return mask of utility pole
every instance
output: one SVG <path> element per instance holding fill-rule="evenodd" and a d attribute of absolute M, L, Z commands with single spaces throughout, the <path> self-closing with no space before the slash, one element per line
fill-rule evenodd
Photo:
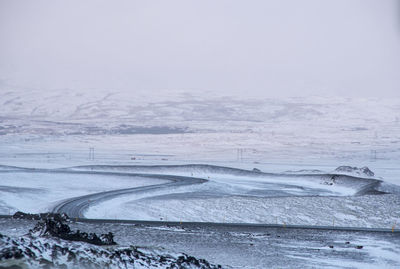
<path fill-rule="evenodd" d="M 243 154 L 244 150 L 242 149 L 237 149 L 237 160 L 241 162 L 243 161 Z"/>
<path fill-rule="evenodd" d="M 375 162 L 377 158 L 377 150 L 371 150 L 371 157 Z"/>
<path fill-rule="evenodd" d="M 90 147 L 89 150 L 89 160 L 94 160 L 94 147 Z"/>

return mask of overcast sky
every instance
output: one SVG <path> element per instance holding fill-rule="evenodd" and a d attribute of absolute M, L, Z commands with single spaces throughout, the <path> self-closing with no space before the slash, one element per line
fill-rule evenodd
<path fill-rule="evenodd" d="M 154 93 L 176 89 L 199 93 L 206 89 L 228 95 L 232 93 L 267 97 L 315 95 L 374 96 L 400 96 L 400 0 L 247 0 L 147 1 L 52 0 L 42 1 L 0 0 L 0 78 L 8 84 L 46 89 L 61 88 L 135 90 L 148 90 Z"/>

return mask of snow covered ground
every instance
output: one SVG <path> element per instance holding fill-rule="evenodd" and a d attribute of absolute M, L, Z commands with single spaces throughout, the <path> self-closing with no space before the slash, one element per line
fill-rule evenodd
<path fill-rule="evenodd" d="M 211 92 L 200 96 L 189 95 L 182 92 L 171 92 L 167 95 L 156 95 L 145 92 L 130 93 L 103 90 L 82 92 L 76 89 L 47 91 L 31 89 L 21 89 L 3 86 L 0 90 L 0 127 L 1 159 L 14 156 L 18 158 L 27 153 L 44 153 L 51 159 L 56 157 L 79 162 L 88 155 L 89 147 L 94 147 L 96 159 L 109 162 L 110 153 L 119 160 L 129 161 L 133 157 L 139 160 L 158 162 L 167 160 L 184 161 L 215 161 L 272 162 L 314 164 L 330 164 L 336 167 L 343 164 L 357 166 L 370 165 L 366 162 L 393 164 L 400 158 L 400 99 L 352 99 L 337 97 L 328 98 L 314 97 L 275 99 L 240 98 L 219 96 Z"/>
<path fill-rule="evenodd" d="M 104 191 L 146 186 L 163 183 L 164 179 L 123 175 L 129 173 L 138 173 L 197 177 L 207 179 L 206 183 L 125 195 L 91 204 L 84 215 L 89 218 L 130 219 L 148 220 L 287 224 L 392 228 L 398 229 L 400 221 L 400 99 L 359 99 L 310 97 L 279 99 L 244 98 L 219 96 L 211 92 L 198 96 L 177 92 L 156 95 L 145 92 L 128 93 L 109 90 L 81 91 L 77 89 L 46 91 L 0 85 L 0 214 L 11 214 L 18 210 L 34 213 L 48 210 L 67 199 Z M 102 232 L 112 230 L 116 235 L 116 240 L 127 246 L 133 244 L 154 250 L 161 249 L 163 253 L 182 252 L 233 268 L 292 268 L 296 267 L 313 268 L 399 268 L 398 233 L 381 233 L 279 229 L 210 227 L 202 228 L 133 226 L 124 224 L 76 223 L 75 228 L 82 230 L 93 229 Z M 344 176 L 331 178 L 336 168 L 342 165 L 361 167 L 368 166 L 375 174 L 372 179 L 382 181 L 379 190 L 389 194 L 363 193 L 363 188 L 372 182 L 356 173 L 356 181 Z M 267 175 L 239 174 L 193 168 L 181 169 L 186 164 L 207 164 L 273 173 Z M 21 236 L 32 223 L 0 221 L 0 228 L 9 236 Z M 120 165 L 179 165 L 180 169 L 137 169 L 133 171 L 122 169 Z M 28 167 L 36 170 L 19 169 L 7 166 Z"/>
<path fill-rule="evenodd" d="M 282 228 L 272 228 L 249 226 L 237 226 L 185 224 L 163 225 L 93 222 L 73 222 L 69 224 L 73 230 L 101 233 L 113 232 L 115 241 L 118 243 L 117 250 L 134 246 L 138 246 L 139 251 L 154 256 L 183 252 L 198 258 L 202 258 L 214 264 L 220 264 L 224 268 L 352 268 L 398 268 L 400 264 L 399 255 L 399 233 L 364 232 Z M 105 255 L 99 258 L 95 256 L 100 247 L 91 247 L 95 250 L 90 254 L 88 245 L 79 245 L 62 241 L 48 240 L 47 248 L 43 247 L 44 239 L 34 239 L 34 245 L 44 248 L 43 254 L 47 254 L 49 249 L 55 243 L 72 251 L 81 250 L 83 259 L 90 258 L 92 262 L 100 264 L 106 260 L 111 249 L 105 250 Z M 35 226 L 35 221 L 3 219 L 0 218 L 0 229 L 4 235 L 16 238 L 26 235 L 28 228 Z M 55 262 L 66 262 L 61 255 L 54 258 Z M 30 239 L 26 237 L 23 245 L 29 245 Z M 119 256 L 112 263 L 119 263 Z M 50 255 L 43 256 L 47 259 L 52 260 Z M 138 262 L 142 261 L 141 256 L 137 258 Z M 17 238 L 16 242 L 21 242 Z M 153 261 L 148 266 L 153 265 Z"/>
<path fill-rule="evenodd" d="M 278 173 L 287 171 L 312 170 L 331 172 L 340 165 L 367 166 L 375 173 L 375 177 L 388 183 L 400 185 L 400 99 L 364 99 L 310 97 L 279 99 L 268 99 L 225 97 L 211 93 L 201 96 L 189 95 L 179 91 L 163 95 L 151 95 L 145 92 L 130 93 L 107 90 L 80 91 L 76 89 L 47 91 L 3 86 L 0 90 L 0 164 L 39 168 L 59 168 L 91 164 L 126 165 L 175 165 L 201 163 Z M 390 185 L 384 185 L 385 191 L 395 192 L 389 195 L 352 196 L 355 190 L 343 185 L 332 186 L 304 180 L 299 184 L 286 177 L 284 192 L 291 193 L 293 197 L 278 197 L 265 199 L 261 194 L 266 185 L 270 189 L 276 182 L 242 178 L 212 174 L 193 172 L 194 176 L 209 178 L 213 181 L 199 186 L 184 187 L 150 196 L 133 197 L 129 195 L 93 206 L 85 214 L 89 217 L 188 220 L 304 224 L 330 224 L 352 226 L 391 227 L 399 218 L 397 190 Z M 149 184 L 139 180 L 135 184 L 121 178 L 109 180 L 85 175 L 77 179 L 65 174 L 57 174 L 58 180 L 52 180 L 54 175 L 45 173 L 29 175 L 19 171 L 19 180 L 13 181 L 11 174 L 1 174 L 0 185 L 14 188 L 14 192 L 2 190 L 2 213 L 19 209 L 34 212 L 47 209 L 63 199 L 93 192 Z M 327 197 L 307 197 L 307 188 L 312 189 L 322 189 L 317 195 Z M 94 159 L 89 159 L 90 147 L 94 149 Z"/>
<path fill-rule="evenodd" d="M 185 268 L 218 269 L 222 266 L 211 264 L 203 259 L 199 259 L 185 254 L 153 248 L 132 246 L 121 247 L 113 240 L 113 233 L 97 235 L 86 230 L 90 227 L 84 227 L 87 232 L 75 231 L 71 230 L 68 224 L 50 219 L 38 223 L 32 230 L 27 231 L 22 235 L 11 237 L 0 233 L 0 267 L 5 268 L 111 268 Z M 2 232 L 10 232 L 9 228 L 2 223 Z M 9 225 L 18 224 L 18 221 L 12 220 L 8 220 Z"/>
<path fill-rule="evenodd" d="M 69 174 L 52 171 L 19 170 L 0 173 L 0 214 L 12 214 L 17 211 L 21 211 L 34 213 L 47 212 L 60 202 L 65 199 L 88 194 L 124 188 L 130 188 L 155 184 L 166 182 L 161 179 L 151 179 L 147 178 L 97 174 L 67 173 Z"/>
<path fill-rule="evenodd" d="M 242 170 L 235 171 L 217 167 L 192 166 L 172 167 L 121 167 L 97 166 L 80 167 L 75 169 L 93 169 L 130 172 L 134 171 L 186 175 L 192 175 L 208 179 L 209 182 L 199 185 L 158 192 L 147 195 L 125 195 L 90 207 L 84 216 L 91 218 L 113 218 L 128 219 L 183 221 L 250 223 L 270 223 L 308 225 L 316 225 L 360 227 L 373 227 L 390 228 L 400 219 L 400 197 L 398 193 L 381 195 L 354 195 L 365 185 L 371 184 L 367 179 L 334 176 L 337 178 L 333 184 L 330 174 L 303 174 L 298 173 L 294 176 L 278 174 L 247 174 Z M 397 188 L 388 184 L 389 189 Z"/>
<path fill-rule="evenodd" d="M 326 197 L 288 197 L 265 199 L 261 198 L 236 196 L 212 198 L 188 198 L 189 195 L 182 196 L 178 195 L 169 195 L 171 196 L 134 200 L 126 197 L 123 204 L 122 199 L 107 202 L 90 208 L 85 216 L 91 218 L 101 217 L 106 218 L 113 218 L 117 216 L 122 219 L 131 219 L 181 221 L 249 223 L 259 223 L 336 226 L 355 227 L 377 227 L 391 229 L 399 220 L 400 197 L 395 195 L 385 196 L 371 196 L 338 198 Z"/>
<path fill-rule="evenodd" d="M 3 182 L 0 192 L 5 194 L 1 196 L 3 213 L 13 213 L 18 210 L 30 212 L 39 212 L 51 209 L 63 200 L 92 193 L 152 185 L 157 186 L 149 190 L 124 194 L 107 200 L 92 200 L 84 214 L 86 218 L 182 221 L 245 223 L 258 223 L 360 227 L 375 227 L 391 229 L 400 218 L 400 204 L 399 187 L 385 183 L 381 185 L 380 181 L 365 175 L 350 176 L 313 170 L 285 173 L 270 173 L 207 165 L 120 166 L 94 165 L 73 167 L 68 169 L 53 169 L 47 170 L 27 169 L 7 170 L 5 166 L 0 174 Z M 169 181 L 161 179 L 164 175 L 181 176 L 204 178 L 207 182 L 199 184 L 173 185 L 160 187 L 156 185 Z M 389 191 L 389 194 L 375 194 L 376 190 Z M 153 178 L 144 178 L 145 173 Z"/>

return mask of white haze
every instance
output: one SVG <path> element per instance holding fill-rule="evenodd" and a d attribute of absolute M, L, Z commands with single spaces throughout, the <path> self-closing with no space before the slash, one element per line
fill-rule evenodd
<path fill-rule="evenodd" d="M 145 90 L 152 94 L 166 93 L 176 90 L 199 94 L 206 90 L 226 95 L 239 95 L 269 97 L 320 95 L 395 97 L 400 95 L 400 12 L 399 0 L 310 0 L 240 1 L 235 0 L 169 1 L 44 1 L 0 0 L 0 92 L 7 85 L 45 90 L 68 88 L 85 91 L 101 89 L 135 92 Z"/>

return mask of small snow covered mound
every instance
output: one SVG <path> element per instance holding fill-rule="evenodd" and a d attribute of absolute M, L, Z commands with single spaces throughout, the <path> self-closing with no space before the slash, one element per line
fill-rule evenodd
<path fill-rule="evenodd" d="M 374 177 L 375 174 L 367 167 L 357 168 L 358 167 L 344 166 L 340 166 L 333 171 L 340 174 L 346 174 L 359 176 L 370 177 Z"/>

